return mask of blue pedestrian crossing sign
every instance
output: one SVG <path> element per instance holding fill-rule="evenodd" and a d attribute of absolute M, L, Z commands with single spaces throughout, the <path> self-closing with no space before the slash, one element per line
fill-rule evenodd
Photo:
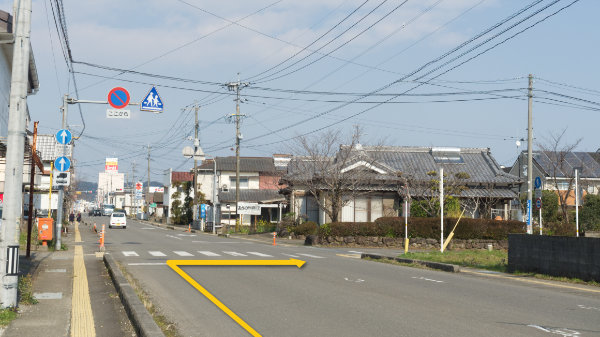
<path fill-rule="evenodd" d="M 148 111 L 158 113 L 162 113 L 164 108 L 163 103 L 155 87 L 153 86 L 148 93 L 141 102 L 140 106 L 140 110 L 144 111 Z"/>
<path fill-rule="evenodd" d="M 55 169 L 60 170 L 58 171 L 64 172 L 69 170 L 71 163 L 71 162 L 66 156 L 62 156 L 55 159 L 54 164 Z"/>
<path fill-rule="evenodd" d="M 64 145 L 68 144 L 71 142 L 72 138 L 72 133 L 68 130 L 64 129 L 60 129 L 55 135 L 55 137 L 58 143 Z"/>

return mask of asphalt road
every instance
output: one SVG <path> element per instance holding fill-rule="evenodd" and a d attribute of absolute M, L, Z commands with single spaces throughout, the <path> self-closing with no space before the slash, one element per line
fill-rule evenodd
<path fill-rule="evenodd" d="M 525 282 L 500 277 L 496 274 L 450 273 L 417 269 L 356 259 L 358 249 L 331 249 L 299 246 L 273 245 L 248 240 L 224 238 L 200 233 L 188 233 L 160 228 L 128 219 L 127 229 L 107 229 L 106 249 L 143 287 L 163 314 L 175 323 L 182 336 L 242 336 L 250 334 L 167 265 L 165 260 L 279 260 L 293 258 L 307 261 L 301 269 L 294 266 L 184 266 L 183 270 L 260 334 L 264 336 L 595 336 L 600 336 L 600 289 L 539 281 Z M 100 224 L 109 222 L 107 217 L 90 219 Z"/>

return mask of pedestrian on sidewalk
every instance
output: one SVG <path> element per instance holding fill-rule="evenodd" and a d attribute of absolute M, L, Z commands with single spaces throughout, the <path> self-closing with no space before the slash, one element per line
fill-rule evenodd
<path fill-rule="evenodd" d="M 81 215 L 80 211 L 77 215 L 77 222 L 80 223 L 81 221 Z"/>

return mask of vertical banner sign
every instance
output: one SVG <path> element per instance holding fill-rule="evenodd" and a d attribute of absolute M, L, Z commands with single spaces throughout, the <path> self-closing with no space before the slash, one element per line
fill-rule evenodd
<path fill-rule="evenodd" d="M 204 204 L 201 204 L 200 207 L 200 218 L 205 219 L 206 217 L 206 206 L 208 205 Z"/>
<path fill-rule="evenodd" d="M 527 200 L 527 232 L 528 234 L 532 234 L 532 222 L 531 224 L 532 216 L 532 209 L 531 200 Z"/>
<path fill-rule="evenodd" d="M 135 186 L 135 196 L 137 200 L 141 200 L 143 196 L 143 192 L 142 194 L 143 188 L 143 183 L 138 181 Z"/>
<path fill-rule="evenodd" d="M 118 173 L 118 158 L 106 158 L 105 168 L 105 172 L 109 173 Z"/>

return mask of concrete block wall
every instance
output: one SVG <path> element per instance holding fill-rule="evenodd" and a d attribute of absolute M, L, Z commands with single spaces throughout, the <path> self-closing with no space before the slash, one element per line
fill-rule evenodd
<path fill-rule="evenodd" d="M 577 278 L 588 281 L 592 280 L 600 282 L 600 238 L 545 236 L 521 234 L 509 234 L 508 243 L 508 271 L 535 272 L 555 276 Z"/>

